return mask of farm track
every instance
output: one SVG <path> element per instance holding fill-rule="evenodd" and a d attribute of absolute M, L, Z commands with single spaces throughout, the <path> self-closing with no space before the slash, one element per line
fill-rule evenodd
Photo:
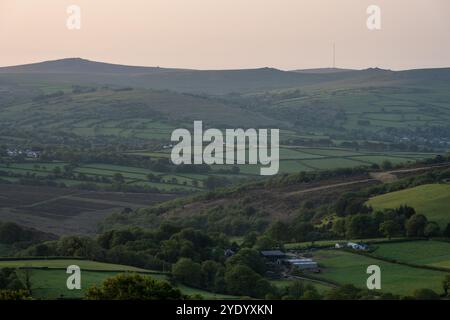
<path fill-rule="evenodd" d="M 72 198 L 73 195 L 80 195 L 84 193 L 75 192 L 77 193 L 75 193 L 56 197 L 41 201 L 33 203 L 29 205 L 19 206 L 15 208 L 31 208 L 46 204 L 60 200 L 68 199 Z"/>
<path fill-rule="evenodd" d="M 385 181 L 386 175 L 391 179 L 397 179 L 396 174 L 403 173 L 408 173 L 422 171 L 433 170 L 431 169 L 450 167 L 450 163 L 441 165 L 429 166 L 415 168 L 394 170 L 377 173 L 371 173 L 373 176 L 373 178 L 363 179 L 352 181 L 322 186 L 310 188 L 304 190 L 296 191 L 285 194 L 285 196 L 291 196 L 313 192 L 331 189 L 353 185 L 357 184 L 361 184 L 379 181 L 382 182 L 392 182 L 390 181 Z M 385 176 L 381 176 L 384 174 Z"/>
<path fill-rule="evenodd" d="M 363 180 L 352 181 L 350 182 L 338 183 L 336 184 L 323 186 L 297 191 L 291 192 L 284 195 L 286 196 L 290 196 L 308 193 L 325 190 L 330 189 L 358 184 L 363 183 L 373 182 L 379 180 L 373 179 L 365 179 Z"/>

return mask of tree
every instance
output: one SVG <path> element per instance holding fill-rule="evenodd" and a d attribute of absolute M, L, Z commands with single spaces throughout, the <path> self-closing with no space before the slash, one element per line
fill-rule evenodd
<path fill-rule="evenodd" d="M 438 224 L 435 222 L 429 222 L 426 226 L 424 231 L 424 235 L 427 237 L 432 237 L 439 236 L 440 232 L 440 228 Z"/>
<path fill-rule="evenodd" d="M 258 274 L 248 267 L 244 265 L 228 265 L 224 277 L 227 290 L 230 294 L 243 295 L 259 298 L 265 297 L 265 295 L 274 291 L 273 288 L 268 281 L 263 278 Z"/>
<path fill-rule="evenodd" d="M 271 238 L 263 235 L 263 236 L 258 237 L 254 245 L 254 248 L 258 250 L 271 250 L 277 248 L 279 248 L 279 243 Z"/>
<path fill-rule="evenodd" d="M 392 163 L 388 160 L 384 160 L 381 165 L 381 168 L 384 170 L 389 170 L 393 168 L 393 167 Z"/>
<path fill-rule="evenodd" d="M 425 228 L 428 222 L 426 217 L 424 215 L 416 214 L 415 213 L 406 223 L 406 232 L 408 237 L 423 237 L 425 232 Z"/>
<path fill-rule="evenodd" d="M 253 231 L 245 234 L 242 241 L 241 247 L 246 247 L 250 248 L 254 246 L 258 239 L 258 232 Z"/>
<path fill-rule="evenodd" d="M 449 295 L 450 283 L 450 275 L 447 275 L 442 282 L 442 286 L 446 297 L 447 296 Z"/>
<path fill-rule="evenodd" d="M 0 301 L 3 300 L 31 300 L 31 298 L 29 294 L 26 290 L 0 290 Z"/>
<path fill-rule="evenodd" d="M 231 266 L 238 265 L 242 265 L 246 266 L 250 268 L 257 273 L 261 275 L 265 274 L 266 268 L 265 263 L 263 259 L 256 250 L 251 249 L 247 248 L 242 248 L 244 249 L 239 250 L 236 254 L 228 259 L 226 263 Z"/>
<path fill-rule="evenodd" d="M 215 286 L 216 278 L 223 267 L 221 264 L 212 260 L 206 260 L 208 261 L 203 261 L 201 265 L 201 270 L 202 282 L 204 286 L 205 287 L 209 290 L 213 291 L 215 290 Z"/>
<path fill-rule="evenodd" d="M 10 268 L 4 268 L 0 269 L 0 289 L 7 290 L 16 290 L 14 291 L 26 289 L 23 283 L 19 278 L 15 270 Z"/>
<path fill-rule="evenodd" d="M 443 233 L 443 237 L 444 235 L 445 237 L 450 238 L 450 223 L 448 223 Z"/>
<path fill-rule="evenodd" d="M 333 288 L 327 292 L 326 297 L 327 300 L 359 300 L 361 296 L 361 289 L 359 289 L 353 285 L 349 284 L 348 285 L 344 285 L 340 287 L 337 287 Z"/>
<path fill-rule="evenodd" d="M 286 290 L 286 295 L 289 296 L 293 297 L 295 299 L 300 299 L 304 294 L 306 290 L 305 285 L 303 281 L 295 280 L 287 286 L 286 285 L 285 292 Z"/>
<path fill-rule="evenodd" d="M 113 177 L 113 179 L 116 183 L 120 184 L 124 183 L 125 180 L 122 174 L 118 173 L 115 173 Z"/>
<path fill-rule="evenodd" d="M 395 211 L 399 216 L 403 216 L 407 219 L 410 219 L 414 214 L 415 216 L 416 212 L 414 208 L 406 205 L 401 205 L 400 207 L 395 210 Z"/>
<path fill-rule="evenodd" d="M 24 268 L 24 269 L 19 270 L 22 280 L 21 280 L 25 289 L 31 294 L 32 290 L 32 277 L 33 273 L 32 269 L 28 268 Z"/>
<path fill-rule="evenodd" d="M 53 173 L 56 177 L 57 176 L 61 175 L 61 171 L 62 172 L 60 167 L 58 166 L 57 166 L 53 169 Z"/>
<path fill-rule="evenodd" d="M 173 265 L 172 270 L 172 274 L 174 279 L 188 285 L 199 288 L 202 284 L 202 279 L 201 264 L 194 262 L 188 258 L 181 258 Z"/>
<path fill-rule="evenodd" d="M 147 276 L 143 276 L 138 274 L 119 274 L 119 275 L 106 279 L 100 287 L 94 286 L 88 289 L 85 298 L 89 300 L 178 300 L 184 298 L 180 291 L 174 288 L 168 283 L 164 281 L 159 281 Z"/>
<path fill-rule="evenodd" d="M 340 237 L 345 237 L 346 231 L 345 219 L 338 219 L 333 222 L 333 224 L 332 231 L 337 235 Z"/>
<path fill-rule="evenodd" d="M 287 231 L 286 233 L 289 237 L 288 241 L 289 240 L 293 240 L 299 242 L 310 241 L 312 233 L 314 233 L 315 229 L 313 225 L 311 223 L 307 222 L 301 222 L 297 221 L 292 224 L 291 228 L 288 228 L 292 231 L 290 236 Z"/>
<path fill-rule="evenodd" d="M 315 287 L 312 286 L 308 289 L 307 289 L 301 298 L 301 300 L 321 300 L 322 298 L 322 297 Z"/>
<path fill-rule="evenodd" d="M 391 239 L 391 238 L 399 233 L 401 227 L 400 226 L 396 221 L 392 220 L 388 220 L 380 224 L 379 231 L 389 239 Z"/>
<path fill-rule="evenodd" d="M 281 221 L 277 221 L 273 222 L 268 228 L 266 232 L 270 238 L 275 240 L 278 241 L 289 241 L 291 237 L 290 232 L 289 226 L 285 223 Z"/>
<path fill-rule="evenodd" d="M 440 298 L 438 294 L 437 293 L 430 289 L 418 289 L 414 291 L 413 295 L 416 300 L 439 300 Z"/>
<path fill-rule="evenodd" d="M 346 223 L 347 227 L 347 231 L 346 233 L 347 237 L 354 238 L 365 238 L 370 237 L 375 235 L 378 230 L 375 225 L 373 219 L 369 215 L 363 214 L 359 214 L 357 215 L 348 217 L 348 221 Z"/>
<path fill-rule="evenodd" d="M 57 251 L 58 255 L 64 256 L 77 257 L 82 257 L 86 258 L 95 259 L 102 254 L 102 250 L 96 241 L 88 237 L 69 236 L 65 236 L 60 239 L 57 244 Z"/>
<path fill-rule="evenodd" d="M 152 173 L 150 173 L 147 175 L 147 179 L 152 182 L 159 182 L 161 181 L 161 177 L 156 175 Z"/>
<path fill-rule="evenodd" d="M 12 244 L 21 240 L 21 236 L 23 232 L 22 228 L 16 224 L 11 222 L 6 222 L 1 224 L 0 225 L 0 243 L 11 244 Z"/>

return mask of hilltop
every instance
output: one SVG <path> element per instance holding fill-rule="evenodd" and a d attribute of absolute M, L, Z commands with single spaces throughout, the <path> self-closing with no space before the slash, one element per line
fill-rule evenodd
<path fill-rule="evenodd" d="M 286 71 L 266 67 L 253 69 L 219 70 L 195 70 L 152 67 L 130 66 L 98 62 L 77 58 L 69 58 L 17 66 L 5 67 L 0 68 L 0 82 L 7 75 L 15 79 L 24 80 L 55 82 L 79 82 L 97 84 L 105 84 L 126 85 L 147 88 L 176 90 L 174 91 L 216 94 L 224 94 L 236 92 L 257 92 L 302 87 L 318 86 L 322 87 L 347 86 L 359 87 L 370 81 L 370 86 L 379 86 L 388 83 L 394 83 L 441 82 L 450 80 L 450 69 L 432 69 L 401 71 L 397 72 L 379 69 L 355 70 L 325 68 L 321 69 Z"/>

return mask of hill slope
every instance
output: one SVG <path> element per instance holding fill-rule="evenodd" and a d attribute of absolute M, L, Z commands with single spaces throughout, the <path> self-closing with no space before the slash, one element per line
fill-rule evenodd
<path fill-rule="evenodd" d="M 402 205 L 407 205 L 416 209 L 417 213 L 425 215 L 430 221 L 434 221 L 440 224 L 443 229 L 450 220 L 450 184 L 430 184 L 428 185 L 423 185 L 413 188 L 390 193 L 375 197 L 369 200 L 367 204 L 371 205 L 375 209 L 381 209 L 396 208 Z"/>
<path fill-rule="evenodd" d="M 184 92 L 201 92 L 213 94 L 224 94 L 234 92 L 258 92 L 270 90 L 322 85 L 331 86 L 342 85 L 359 87 L 369 82 L 377 86 L 388 83 L 419 82 L 446 82 L 450 80 L 450 69 L 440 69 L 418 70 L 395 72 L 378 69 L 357 70 L 335 69 L 320 69 L 289 71 L 283 71 L 271 68 L 231 70 L 193 70 L 152 67 L 127 66 L 91 61 L 78 58 L 71 58 L 17 66 L 0 68 L 0 79 L 7 75 L 12 76 L 17 79 L 24 80 L 55 82 L 77 82 L 103 84 L 127 85 L 148 88 L 174 90 Z"/>

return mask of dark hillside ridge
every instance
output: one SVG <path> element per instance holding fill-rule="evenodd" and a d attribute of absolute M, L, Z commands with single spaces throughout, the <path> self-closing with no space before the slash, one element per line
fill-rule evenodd
<path fill-rule="evenodd" d="M 0 80 L 13 78 L 18 81 L 24 80 L 31 81 L 46 81 L 50 83 L 63 83 L 128 86 L 193 93 L 219 94 L 242 93 L 253 93 L 274 90 L 281 90 L 308 87 L 320 88 L 325 87 L 359 87 L 393 85 L 397 86 L 414 85 L 419 84 L 428 86 L 437 85 L 447 85 L 450 81 L 450 68 L 409 70 L 405 71 L 393 71 L 376 68 L 361 70 L 356 70 L 329 68 L 291 71 L 284 71 L 272 68 L 225 70 L 197 70 L 151 67 L 129 66 L 98 62 L 77 58 L 65 59 L 17 66 L 5 67 L 0 68 Z"/>

